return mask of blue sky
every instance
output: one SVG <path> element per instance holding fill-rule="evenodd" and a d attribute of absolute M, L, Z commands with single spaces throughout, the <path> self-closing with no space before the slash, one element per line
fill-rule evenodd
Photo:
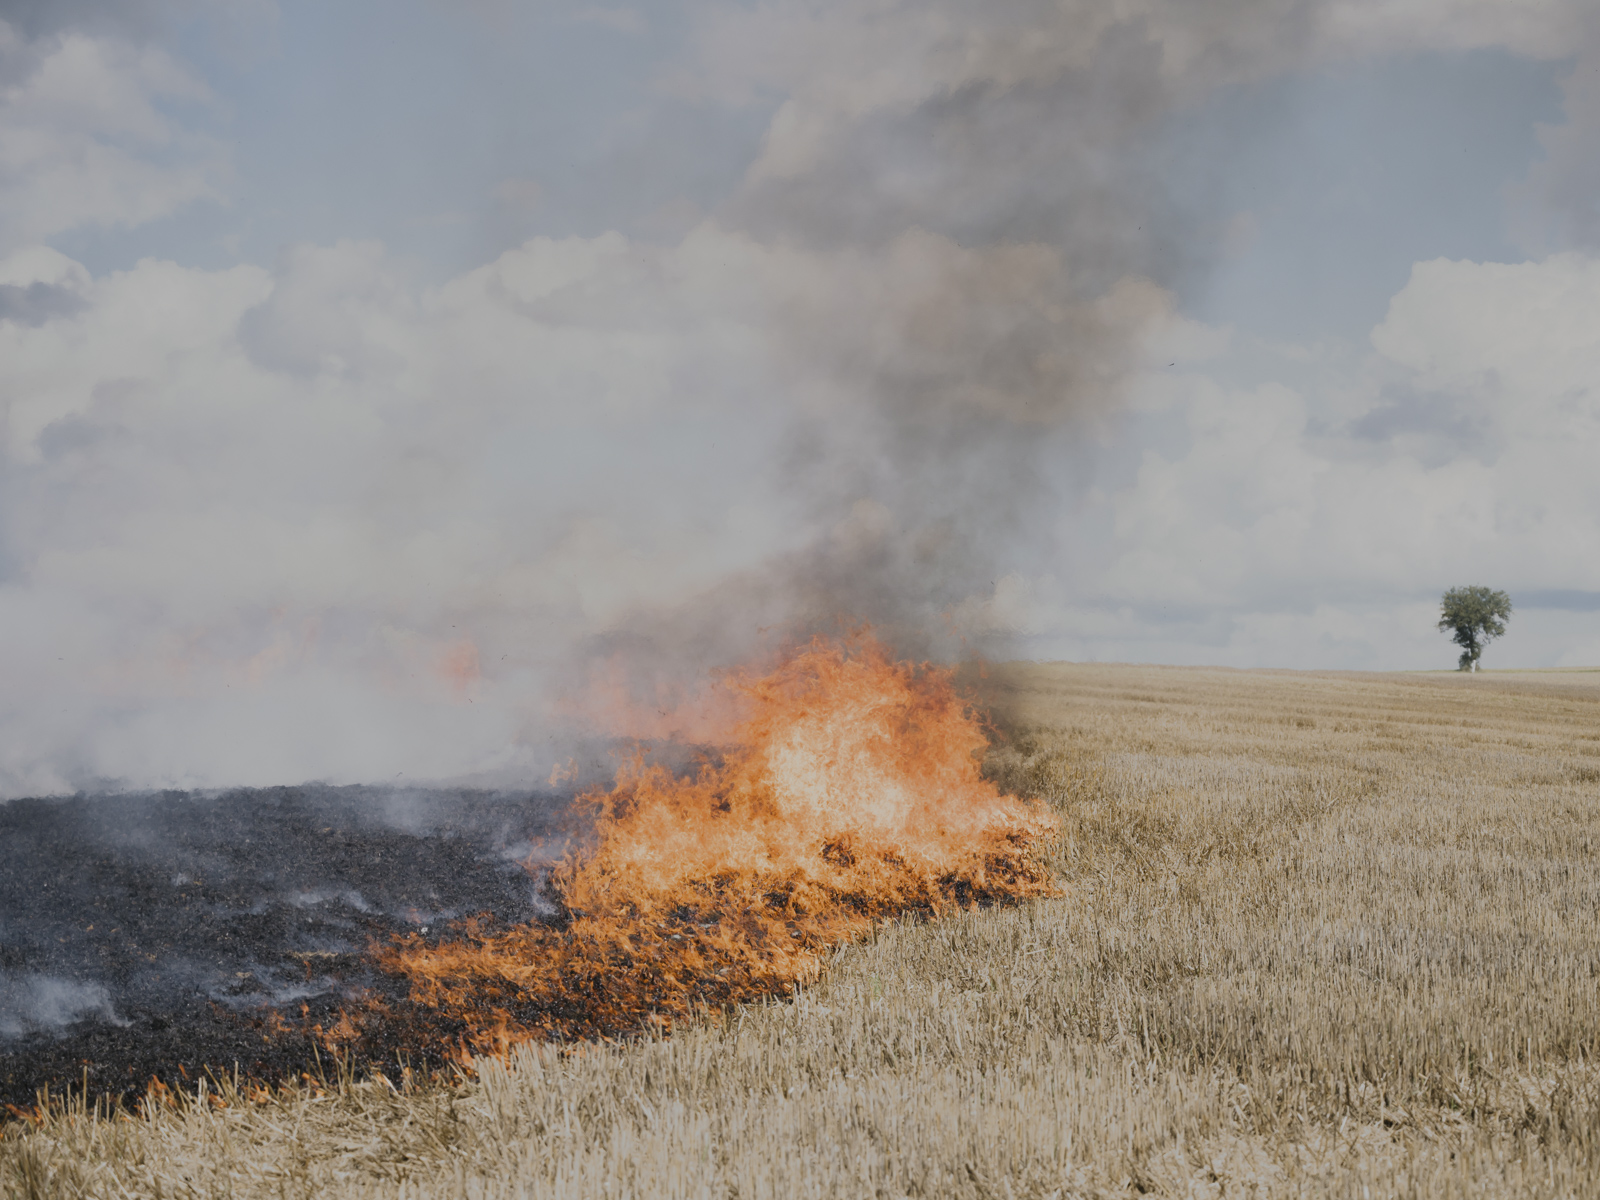
<path fill-rule="evenodd" d="M 1509 589 L 1519 610 L 1489 666 L 1600 664 L 1600 399 L 1600 259 L 1595 258 L 1596 21 L 1577 0 L 1499 7 L 1454 0 L 1274 0 L 1267 4 L 786 0 L 656 5 L 85 1 L 0 5 L 0 248 L 0 791 L 390 778 L 524 778 L 561 754 L 596 670 L 623 670 L 641 696 L 748 653 L 767 635 L 841 616 L 872 618 L 914 652 L 1355 669 L 1447 668 L 1455 652 L 1433 623 L 1443 588 L 1474 582 Z"/>
<path fill-rule="evenodd" d="M 179 22 L 173 39 L 215 95 L 203 111 L 185 114 L 228 145 L 231 172 L 224 204 L 192 206 L 135 228 L 79 229 L 68 241 L 96 269 L 125 266 L 150 253 L 210 266 L 245 260 L 270 263 L 285 244 L 379 238 L 426 278 L 439 279 L 480 264 L 534 234 L 594 236 L 609 231 L 681 234 L 685 220 L 673 208 L 708 209 L 734 188 L 760 143 L 774 101 L 719 104 L 675 100 L 661 80 L 683 48 L 687 16 L 672 6 L 621 10 L 608 20 L 604 10 L 552 5 L 464 8 L 413 0 L 403 3 L 281 4 L 271 16 L 218 29 L 215 19 Z"/>
<path fill-rule="evenodd" d="M 1223 146 L 1222 211 L 1251 214 L 1236 252 L 1187 297 L 1196 316 L 1215 322 L 1236 322 L 1263 336 L 1293 340 L 1335 335 L 1361 340 L 1382 317 L 1392 296 L 1404 286 L 1413 263 L 1439 258 L 1509 261 L 1525 257 L 1513 229 L 1510 190 L 1543 155 L 1536 129 L 1562 120 L 1559 80 L 1568 64 L 1528 61 L 1494 49 L 1459 54 L 1405 54 L 1284 78 L 1222 97 L 1199 120 Z"/>

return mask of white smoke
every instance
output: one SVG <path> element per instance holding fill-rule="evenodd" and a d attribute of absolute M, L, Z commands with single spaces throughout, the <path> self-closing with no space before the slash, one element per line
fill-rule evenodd
<path fill-rule="evenodd" d="M 114 1024 L 121 1024 L 104 986 L 84 983 L 38 973 L 22 974 L 0 970 L 0 1039 L 14 1039 L 28 1034 L 55 1031 L 75 1022 L 96 1018 Z"/>

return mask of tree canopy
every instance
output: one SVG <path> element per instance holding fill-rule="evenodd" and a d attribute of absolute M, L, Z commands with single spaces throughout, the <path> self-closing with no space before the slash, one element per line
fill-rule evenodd
<path fill-rule="evenodd" d="M 1512 603 L 1506 592 L 1479 586 L 1451 587 L 1442 598 L 1439 630 L 1452 630 L 1452 640 L 1463 648 L 1458 664 L 1459 671 L 1475 671 L 1486 642 L 1505 633 L 1507 621 L 1512 613 Z"/>

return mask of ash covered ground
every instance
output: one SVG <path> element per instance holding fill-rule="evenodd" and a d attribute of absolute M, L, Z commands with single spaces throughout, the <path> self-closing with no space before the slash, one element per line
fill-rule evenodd
<path fill-rule="evenodd" d="M 397 983 L 372 970 L 365 952 L 372 943 L 402 932 L 444 933 L 454 919 L 488 913 L 496 922 L 524 922 L 548 913 L 537 866 L 557 859 L 567 846 L 566 803 L 553 795 L 310 786 L 200 794 L 173 792 L 16 801 L 0 806 L 0 1104 L 30 1105 L 43 1086 L 131 1100 L 154 1078 L 181 1087 L 211 1073 L 235 1072 L 269 1082 L 318 1068 L 310 1024 L 331 1022 L 354 995 L 399 993 Z"/>

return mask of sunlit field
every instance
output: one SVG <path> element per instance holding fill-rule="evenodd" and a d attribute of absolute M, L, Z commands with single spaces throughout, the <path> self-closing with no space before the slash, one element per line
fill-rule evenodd
<path fill-rule="evenodd" d="M 1000 739 L 986 769 L 1008 789 L 1046 799 L 1062 820 L 1051 858 L 1063 895 L 929 922 L 892 922 L 835 955 L 822 977 L 789 1002 L 739 1008 L 664 1040 L 566 1050 L 526 1046 L 445 1088 L 341 1079 L 336 1067 L 301 1091 L 244 1098 L 228 1082 L 113 1120 L 69 1106 L 7 1127 L 0 1143 L 0 1186 L 12 1196 L 926 1197 L 1213 1196 L 1566 1196 L 1600 1192 L 1600 672 L 1363 675 L 1059 665 L 1001 667 L 967 681 L 993 704 Z"/>

